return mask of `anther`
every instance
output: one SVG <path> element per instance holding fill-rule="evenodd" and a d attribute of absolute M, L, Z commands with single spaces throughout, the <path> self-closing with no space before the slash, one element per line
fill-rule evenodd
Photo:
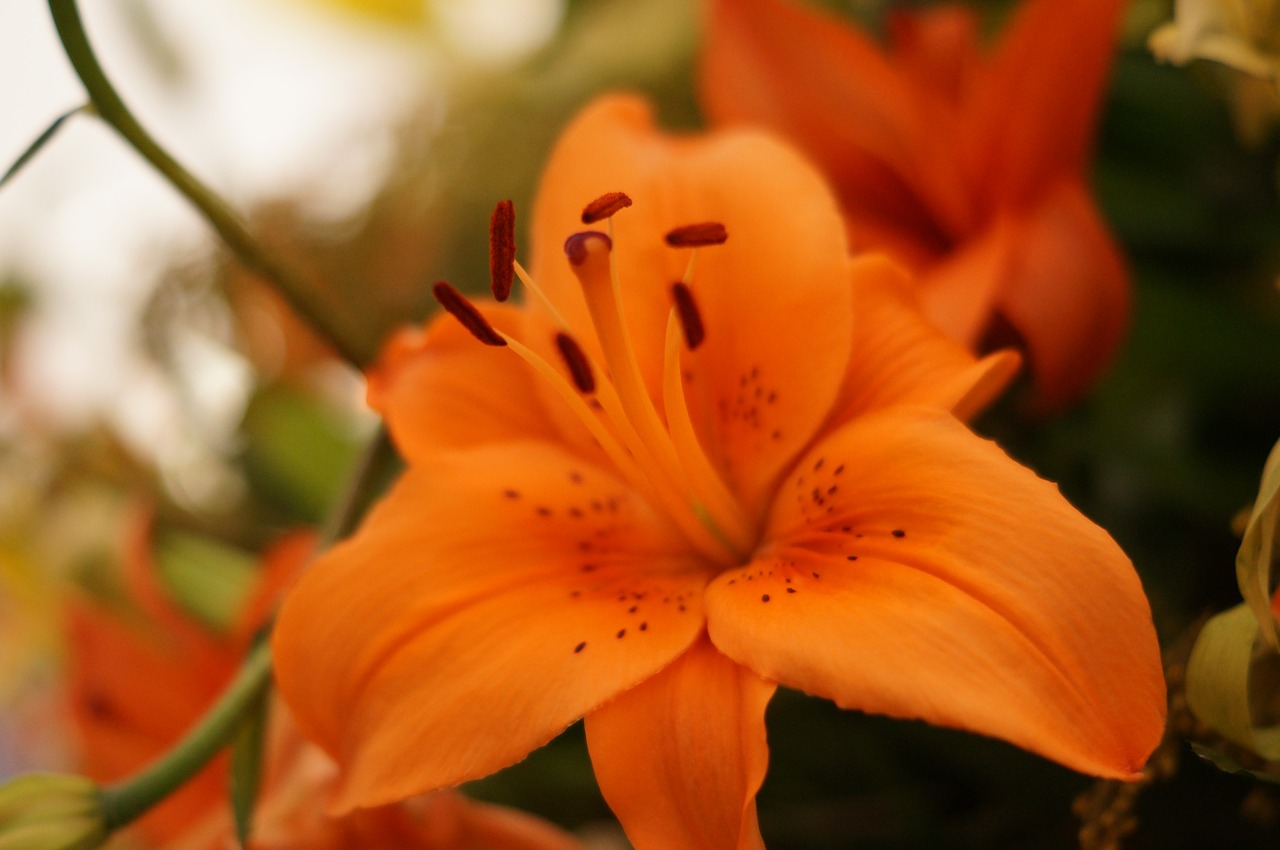
<path fill-rule="evenodd" d="M 588 359 L 575 339 L 566 333 L 561 332 L 556 334 L 555 343 L 568 369 L 575 387 L 583 394 L 590 394 L 594 392 L 596 387 L 594 376 Z"/>
<path fill-rule="evenodd" d="M 672 285 L 672 295 L 677 314 L 683 333 L 687 348 L 691 351 L 696 349 L 705 339 L 705 328 L 692 293 L 687 285 L 682 282 L 677 282 Z"/>
<path fill-rule="evenodd" d="M 502 302 L 507 300 L 513 287 L 515 252 L 514 219 L 514 208 L 511 200 L 503 200 L 496 205 L 490 221 L 490 263 L 491 289 L 495 300 Z"/>
<path fill-rule="evenodd" d="M 452 315 L 477 339 L 484 344 L 494 346 L 507 346 L 507 340 L 494 329 L 480 312 L 477 307 L 446 282 L 440 281 L 433 286 L 433 294 L 443 309 Z"/>
<path fill-rule="evenodd" d="M 622 192 L 609 192 L 597 198 L 585 206 L 581 215 L 582 224 L 591 224 L 611 217 L 623 209 L 631 206 L 633 202 L 629 196 Z"/>
<path fill-rule="evenodd" d="M 612 241 L 607 234 L 597 231 L 583 231 L 569 235 L 564 244 L 564 250 L 571 264 L 575 266 L 581 266 L 587 259 L 591 251 L 590 243 L 595 240 L 602 240 L 606 251 L 612 251 Z"/>
<path fill-rule="evenodd" d="M 718 222 L 703 222 L 677 227 L 666 234 L 665 240 L 668 245 L 674 247 L 696 247 L 722 244 L 727 240 L 728 236 L 725 226 Z"/>

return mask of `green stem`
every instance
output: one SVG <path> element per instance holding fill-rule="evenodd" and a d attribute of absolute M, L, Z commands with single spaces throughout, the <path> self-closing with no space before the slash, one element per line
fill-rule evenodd
<path fill-rule="evenodd" d="M 166 754 L 131 778 L 105 787 L 102 793 L 104 818 L 111 831 L 130 823 L 184 784 L 230 743 L 242 723 L 264 697 L 271 678 L 270 642 L 265 635 L 251 650 L 236 677 L 196 726 Z M 395 455 L 385 430 L 380 428 L 366 450 L 349 485 L 326 523 L 321 548 L 325 548 L 350 533 L 363 513 L 371 495 L 385 475 L 387 460 Z"/>
<path fill-rule="evenodd" d="M 75 0 L 47 0 L 59 38 L 70 61 L 86 90 L 98 114 L 197 208 L 244 265 L 270 281 L 296 312 L 324 337 L 349 361 L 358 367 L 370 363 L 376 351 L 362 340 L 348 339 L 342 328 L 317 301 L 315 287 L 264 249 L 252 236 L 243 222 L 231 207 L 187 171 L 152 139 L 128 109 L 105 75 L 93 52 L 84 29 Z"/>
<path fill-rule="evenodd" d="M 102 793 L 104 819 L 109 829 L 115 830 L 133 821 L 192 777 L 227 744 L 248 711 L 255 706 L 269 684 L 271 672 L 270 643 L 264 639 L 253 648 L 233 682 L 197 725 L 171 750 L 143 771 L 127 780 L 106 786 Z"/>

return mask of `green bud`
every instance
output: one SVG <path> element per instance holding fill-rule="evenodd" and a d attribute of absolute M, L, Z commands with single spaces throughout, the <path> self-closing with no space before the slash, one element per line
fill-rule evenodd
<path fill-rule="evenodd" d="M 0 786 L 0 850 L 91 850 L 104 844 L 110 834 L 104 815 L 100 790 L 96 783 L 82 776 L 51 774 L 27 774 Z"/>

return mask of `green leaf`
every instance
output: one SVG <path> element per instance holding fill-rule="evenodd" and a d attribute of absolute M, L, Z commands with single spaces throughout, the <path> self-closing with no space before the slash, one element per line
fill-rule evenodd
<path fill-rule="evenodd" d="M 268 706 L 268 691 L 264 691 L 257 704 L 250 711 L 238 729 L 232 744 L 231 757 L 230 798 L 237 837 L 241 848 L 247 847 L 252 830 L 253 812 L 261 785 Z"/>
<path fill-rule="evenodd" d="M 56 134 L 68 119 L 81 112 L 87 112 L 92 110 L 91 104 L 81 104 L 59 115 L 27 148 L 0 178 L 0 188 L 8 183 Z"/>
<path fill-rule="evenodd" d="M 174 599 L 203 623 L 219 631 L 226 631 L 233 625 L 257 572 L 256 560 L 251 554 L 203 536 L 172 529 L 160 529 L 155 536 L 155 559 L 159 576 Z"/>
<path fill-rule="evenodd" d="M 274 386 L 262 389 L 249 403 L 243 426 L 248 439 L 243 458 L 245 469 L 255 493 L 280 510 L 293 522 L 319 523 L 339 494 L 358 452 L 358 440 L 347 426 L 318 400 L 290 387 Z"/>
<path fill-rule="evenodd" d="M 1277 665 L 1266 663 L 1275 657 L 1267 652 L 1260 658 L 1254 658 L 1258 632 L 1258 622 L 1249 606 L 1243 603 L 1210 619 L 1198 635 L 1187 666 L 1186 695 L 1191 711 L 1225 738 L 1247 748 L 1269 761 L 1280 759 L 1280 726 L 1260 726 L 1255 723 L 1253 707 L 1259 696 L 1274 693 L 1280 680 L 1275 675 Z"/>
<path fill-rule="evenodd" d="M 1275 556 L 1276 532 L 1280 519 L 1280 442 L 1269 455 L 1264 468 L 1258 496 L 1248 522 L 1236 560 L 1237 577 L 1243 597 L 1257 619 L 1263 641 L 1274 651 L 1280 651 L 1280 635 L 1275 618 L 1271 611 L 1272 591 L 1271 569 Z"/>

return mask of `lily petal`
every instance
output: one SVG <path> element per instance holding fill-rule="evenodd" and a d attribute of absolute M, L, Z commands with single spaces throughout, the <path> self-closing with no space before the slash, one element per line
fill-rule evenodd
<path fill-rule="evenodd" d="M 1126 264 L 1084 186 L 1076 180 L 1065 180 L 1046 193 L 1039 205 L 1014 225 L 1018 232 L 1002 284 L 998 310 L 1025 341 L 1030 368 L 1036 380 L 1037 402 L 1044 409 L 1058 409 L 1081 395 L 1110 363 L 1128 328 L 1131 296 Z"/>
<path fill-rule="evenodd" d="M 1146 599 L 1132 565 L 1106 533 L 1073 510 L 1054 488 L 943 413 L 901 407 L 860 418 L 815 447 L 779 493 L 767 539 L 773 541 L 749 566 L 723 574 L 707 590 L 707 613 L 710 638 L 721 651 L 768 679 L 832 699 L 843 707 L 912 718 L 998 737 L 1081 771 L 1107 777 L 1134 779 L 1163 734 L 1165 700 L 1160 655 Z"/>
<path fill-rule="evenodd" d="M 385 347 L 377 364 L 367 373 L 369 406 L 382 414 L 400 453 L 408 461 L 427 460 L 443 452 L 509 440 L 538 439 L 557 440 L 557 427 L 545 410 L 531 368 L 504 349 L 482 345 L 450 315 L 440 315 L 424 330 L 408 329 L 398 332 Z M 478 307 L 492 326 L 507 334 L 518 330 L 521 312 L 512 306 L 481 302 Z"/>
<path fill-rule="evenodd" d="M 951 113 L 934 107 L 932 94 L 916 91 L 909 77 L 895 68 L 871 39 L 842 21 L 796 3 L 773 0 L 717 0 L 711 3 L 703 52 L 700 87 L 704 109 L 715 124 L 750 123 L 765 126 L 802 146 L 831 179 L 847 209 L 867 208 L 871 215 L 927 228 L 930 221 L 941 221 L 950 232 L 963 232 L 970 222 L 971 202 L 952 150 Z"/>
<path fill-rule="evenodd" d="M 873 410 L 897 404 L 916 404 L 953 412 L 960 419 L 976 415 L 999 394 L 1017 370 L 1021 358 L 1014 351 L 1001 351 L 980 359 L 944 335 L 923 318 L 915 299 L 910 276 L 884 255 L 866 255 L 854 261 L 853 284 L 856 316 L 853 352 L 829 428 L 833 429 L 853 418 Z"/>
<path fill-rule="evenodd" d="M 1060 175 L 1083 173 L 1093 140 L 1102 92 L 1114 56 L 1119 23 L 1125 0 L 1025 0 L 1005 28 L 991 60 L 976 80 L 972 96 L 972 144 L 966 149 L 977 185 L 984 185 L 984 197 L 998 206 L 1032 203 L 1045 185 Z"/>
<path fill-rule="evenodd" d="M 612 220 L 614 258 L 620 272 L 624 306 L 634 348 L 652 398 L 659 398 L 671 283 L 684 276 L 690 253 L 665 246 L 662 236 L 677 226 L 710 220 L 726 225 L 727 244 L 699 249 L 692 284 L 706 331 L 706 342 L 685 363 L 692 418 L 705 447 L 747 505 L 763 506 L 764 492 L 787 462 L 810 440 L 831 409 L 849 351 L 852 313 L 847 285 L 849 262 L 841 216 L 821 176 L 794 151 L 757 132 L 728 132 L 702 138 L 666 136 L 654 128 L 649 107 L 638 99 L 616 95 L 594 103 L 571 125 L 558 144 L 547 167 L 533 220 L 534 246 L 560 245 L 566 236 L 583 228 L 579 217 L 584 204 L 607 191 L 625 191 L 635 203 Z M 575 330 L 589 327 L 579 285 L 562 253 L 534 257 L 535 277 Z M 550 345 L 551 330 L 544 317 L 529 343 Z M 578 334 L 595 354 L 600 350 L 586 332 Z M 767 409 L 762 401 L 772 391 L 777 395 Z"/>
<path fill-rule="evenodd" d="M 589 715 L 585 722 L 588 746 L 600 789 L 637 850 L 687 850 L 764 849 L 756 819 L 755 796 L 765 776 L 768 758 L 764 712 L 776 687 L 723 655 L 703 638 L 666 669 Z"/>
<path fill-rule="evenodd" d="M 522 758 L 580 717 L 667 665 L 696 638 L 702 627 L 700 593 L 708 575 L 676 533 L 608 473 L 546 443 L 510 443 L 446 455 L 439 462 L 415 464 L 374 510 L 355 536 L 319 558 L 284 604 L 273 638 L 278 684 L 304 732 L 331 752 L 345 770 L 332 810 L 380 804 L 491 773 Z"/>

